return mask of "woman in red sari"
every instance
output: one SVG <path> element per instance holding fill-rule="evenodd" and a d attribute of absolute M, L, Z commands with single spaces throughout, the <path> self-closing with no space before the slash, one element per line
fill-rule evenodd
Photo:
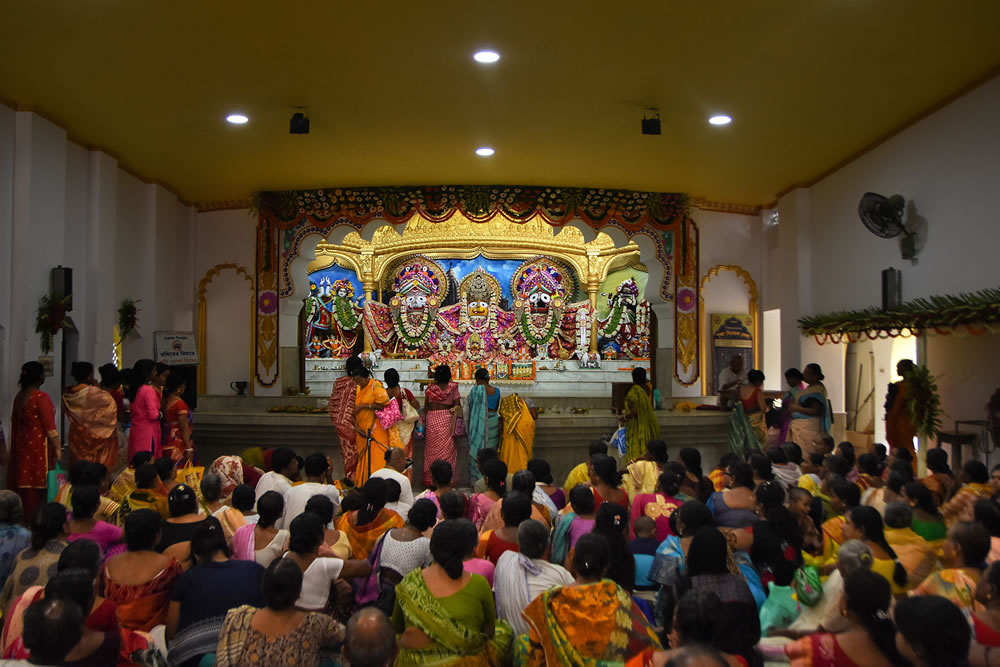
<path fill-rule="evenodd" d="M 337 432 L 338 443 L 343 461 L 345 478 L 354 479 L 357 462 L 357 456 L 354 412 L 357 387 L 351 375 L 353 371 L 363 365 L 359 357 L 353 356 L 345 360 L 345 375 L 335 380 L 328 404 L 330 418 Z"/>
<path fill-rule="evenodd" d="M 162 364 L 155 364 L 150 358 L 137 361 L 133 369 L 132 388 L 130 396 L 131 429 L 130 427 L 128 455 L 130 461 L 137 451 L 152 451 L 154 458 L 161 458 L 161 428 L 160 424 L 161 394 L 164 383 L 169 373 L 169 368 Z"/>
<path fill-rule="evenodd" d="M 435 382 L 426 388 L 424 406 L 426 410 L 425 424 L 426 428 L 423 477 L 425 486 L 430 486 L 432 482 L 430 467 L 433 462 L 440 459 L 448 462 L 454 471 L 457 466 L 457 454 L 454 443 L 454 434 L 457 417 L 461 410 L 461 401 L 457 384 L 451 381 L 451 369 L 445 365 L 440 365 L 435 368 Z"/>
<path fill-rule="evenodd" d="M 162 445 L 163 455 L 171 458 L 176 464 L 187 458 L 192 458 L 194 453 L 191 424 L 192 418 L 190 409 L 182 397 L 185 391 L 186 385 L 184 378 L 181 374 L 168 375 L 164 388 L 163 412 L 164 416 L 164 428 L 165 440 Z"/>
<path fill-rule="evenodd" d="M 19 382 L 21 388 L 14 400 L 11 421 L 10 460 L 8 467 L 8 487 L 14 489 L 21 497 L 25 515 L 31 517 L 45 500 L 48 480 L 48 471 L 54 467 L 60 454 L 60 439 L 56 428 L 54 406 L 50 397 L 40 390 L 45 374 L 43 366 L 38 361 L 29 361 L 22 366 Z"/>
<path fill-rule="evenodd" d="M 86 362 L 73 362 L 72 374 L 77 384 L 64 392 L 62 398 L 64 411 L 70 423 L 70 429 L 68 437 L 69 461 L 71 467 L 76 461 L 84 460 L 102 464 L 111 471 L 117 467 L 118 451 L 117 422 L 118 412 L 113 395 L 95 385 L 93 364 Z"/>

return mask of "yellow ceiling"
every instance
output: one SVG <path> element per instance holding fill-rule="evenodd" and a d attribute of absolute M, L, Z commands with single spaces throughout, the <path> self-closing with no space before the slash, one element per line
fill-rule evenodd
<path fill-rule="evenodd" d="M 806 182 L 1000 67 L 1000 2 L 993 0 L 661 0 L 612 2 L 587 0 L 376 2 L 241 0 L 2 0 L 0 19 L 0 98 L 38 109 L 66 127 L 74 138 L 116 154 L 131 170 L 174 187 L 187 200 L 205 202 L 245 198 L 255 190 L 340 185 L 527 183 L 683 191 L 715 201 L 762 205 L 793 184 Z M 310 136 L 289 136 L 287 121 L 295 106 L 306 106 L 313 124 Z M 661 108 L 663 136 L 641 136 L 638 123 L 646 106 Z M 503 59 L 491 68 L 478 65 L 469 56 L 483 45 L 497 48 Z M 709 127 L 705 117 L 721 110 L 735 119 L 728 128 Z M 247 126 L 229 127 L 223 116 L 238 109 L 252 118 Z M 472 151 L 484 143 L 497 148 L 493 159 L 477 158 Z"/>

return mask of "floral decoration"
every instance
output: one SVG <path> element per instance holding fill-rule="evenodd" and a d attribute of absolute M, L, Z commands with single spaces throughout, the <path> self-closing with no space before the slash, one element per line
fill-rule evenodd
<path fill-rule="evenodd" d="M 41 349 L 44 354 L 49 354 L 52 350 L 53 339 L 64 326 L 66 315 L 66 307 L 72 297 L 68 295 L 58 300 L 47 294 L 39 299 L 38 309 L 36 313 L 35 330 L 41 336 Z"/>
<path fill-rule="evenodd" d="M 266 314 L 272 314 L 277 311 L 278 299 L 276 292 L 268 290 L 261 292 L 258 298 L 258 308 L 261 313 Z"/>
<path fill-rule="evenodd" d="M 135 301 L 130 298 L 123 299 L 118 309 L 118 323 L 119 343 L 124 340 L 129 333 L 137 330 L 139 309 L 137 305 L 138 301 Z"/>

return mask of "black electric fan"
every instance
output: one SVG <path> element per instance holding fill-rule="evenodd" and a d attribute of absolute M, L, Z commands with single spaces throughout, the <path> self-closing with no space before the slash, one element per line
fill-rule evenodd
<path fill-rule="evenodd" d="M 858 211 L 860 219 L 869 230 L 877 236 L 886 239 L 904 235 L 901 243 L 903 259 L 913 259 L 916 255 L 916 235 L 907 230 L 903 222 L 904 198 L 898 194 L 887 197 L 876 193 L 866 192 L 859 202 Z"/>

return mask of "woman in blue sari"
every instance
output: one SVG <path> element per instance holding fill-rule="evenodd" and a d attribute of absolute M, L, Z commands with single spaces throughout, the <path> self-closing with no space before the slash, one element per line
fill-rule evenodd
<path fill-rule="evenodd" d="M 490 373 L 484 368 L 478 368 L 475 374 L 476 385 L 472 388 L 465 402 L 467 413 L 465 418 L 470 449 L 470 469 L 472 482 L 482 477 L 476 463 L 478 451 L 485 448 L 497 449 L 499 444 L 501 428 L 498 412 L 501 396 L 500 390 L 490 384 Z"/>
<path fill-rule="evenodd" d="M 809 451 L 822 441 L 822 436 L 830 432 L 832 420 L 830 405 L 825 387 L 822 382 L 824 378 L 821 368 L 818 364 L 810 363 L 803 369 L 803 378 L 808 386 L 790 405 L 790 416 L 789 433 L 792 441 Z"/>

